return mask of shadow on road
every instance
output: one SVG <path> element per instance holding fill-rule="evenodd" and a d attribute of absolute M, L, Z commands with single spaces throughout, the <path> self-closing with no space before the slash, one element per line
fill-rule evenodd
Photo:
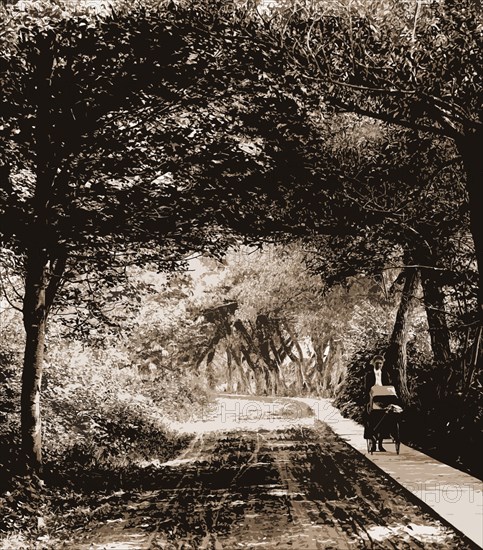
<path fill-rule="evenodd" d="M 299 404 L 289 407 L 289 400 L 267 399 L 260 400 L 224 397 L 203 421 L 185 427 L 198 432 L 188 449 L 174 460 L 163 463 L 153 462 L 145 467 L 144 482 L 149 479 L 150 491 L 122 493 L 114 498 L 118 517 L 108 523 L 89 525 L 90 531 L 69 542 L 69 548 L 121 550 L 125 548 L 202 549 L 271 548 L 326 549 L 382 548 L 413 549 L 468 548 L 459 535 L 409 501 L 405 492 L 335 434 L 329 427 L 310 416 L 310 409 L 301 409 Z"/>

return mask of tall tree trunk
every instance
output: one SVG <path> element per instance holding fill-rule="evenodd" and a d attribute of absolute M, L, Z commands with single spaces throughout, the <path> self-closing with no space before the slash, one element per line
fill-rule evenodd
<path fill-rule="evenodd" d="M 227 370 L 227 392 L 229 393 L 233 393 L 233 368 L 232 355 L 230 350 L 227 346 L 226 350 Z"/>
<path fill-rule="evenodd" d="M 268 317 L 265 315 L 259 314 L 256 319 L 255 328 L 255 332 L 257 340 L 257 346 L 259 354 L 266 366 L 267 374 L 267 386 L 269 388 L 272 395 L 276 395 L 278 391 L 280 379 L 278 375 L 278 368 L 275 359 L 273 359 L 271 355 L 270 344 L 271 339 L 270 334 L 270 325 Z"/>
<path fill-rule="evenodd" d="M 472 385 L 474 375 L 477 369 L 478 364 L 481 351 L 481 345 L 483 330 L 483 326 L 479 325 L 476 330 L 475 339 L 472 348 L 470 363 L 468 367 L 468 372 L 463 384 L 463 395 L 465 399 L 468 395 Z"/>
<path fill-rule="evenodd" d="M 286 383 L 281 366 L 281 360 L 280 355 L 273 338 L 270 334 L 269 341 L 269 348 L 273 354 L 273 358 L 272 362 L 274 374 L 274 379 L 276 380 L 277 392 L 278 395 L 285 395 L 287 391 L 287 387 Z"/>
<path fill-rule="evenodd" d="M 436 392 L 440 399 L 445 396 L 449 385 L 451 384 L 450 379 L 455 379 L 451 370 L 451 362 L 450 337 L 446 319 L 445 305 L 444 300 L 444 294 L 435 276 L 434 270 L 423 268 L 421 271 L 421 282 L 431 344 L 434 362 L 436 366 L 437 372 Z"/>
<path fill-rule="evenodd" d="M 297 356 L 294 355 L 295 360 L 296 372 L 297 388 L 300 395 L 304 395 L 307 391 L 311 389 L 309 384 L 307 378 L 304 366 L 304 360 L 303 351 L 298 340 L 297 336 L 295 332 L 286 318 L 282 319 L 283 325 L 289 336 L 291 340 L 293 346 L 297 351 Z"/>
<path fill-rule="evenodd" d="M 209 387 L 213 389 L 216 385 L 216 381 L 215 374 L 213 366 L 213 360 L 215 356 L 215 350 L 209 350 L 211 351 L 207 354 L 206 361 L 206 376 Z"/>
<path fill-rule="evenodd" d="M 253 361 L 251 354 L 252 351 L 257 358 L 258 354 L 252 338 L 242 321 L 239 319 L 235 321 L 234 326 L 241 335 L 246 344 L 246 347 L 241 345 L 240 350 L 249 367 L 253 372 L 255 380 L 256 390 L 256 394 L 266 394 L 270 389 L 270 380 L 268 379 L 266 370 L 257 360 Z"/>
<path fill-rule="evenodd" d="M 277 395 L 287 390 L 286 385 L 280 367 L 280 357 L 272 336 L 276 333 L 276 323 L 270 319 L 265 315 L 261 314 L 257 316 L 256 325 L 256 332 L 260 354 L 270 373 L 271 386 L 273 395 Z"/>
<path fill-rule="evenodd" d="M 283 353 L 283 344 L 280 342 L 281 347 L 278 349 L 275 340 L 278 336 L 277 327 L 276 329 L 277 322 L 272 320 L 271 325 L 272 331 L 270 339 L 270 349 L 273 355 L 278 377 L 279 391 L 282 391 L 285 396 L 288 390 L 285 377 L 282 369 Z"/>
<path fill-rule="evenodd" d="M 334 397 L 337 389 L 339 385 L 343 368 L 342 363 L 342 354 L 340 341 L 331 338 L 329 342 L 329 349 L 324 368 L 323 383 L 323 397 Z"/>
<path fill-rule="evenodd" d="M 287 395 L 289 386 L 287 386 L 287 378 L 284 374 L 284 369 L 282 369 L 282 363 L 288 356 L 294 368 L 296 387 L 298 392 L 302 395 L 304 384 L 304 372 L 300 365 L 300 359 L 292 351 L 293 342 L 290 336 L 286 337 L 283 335 L 279 320 L 273 321 L 274 334 L 277 338 L 279 345 L 278 349 L 274 340 L 271 341 L 272 349 L 277 363 L 279 374 L 279 378 L 285 395 Z"/>
<path fill-rule="evenodd" d="M 46 300 L 46 262 L 45 253 L 32 247 L 28 254 L 26 284 L 23 308 L 23 318 L 26 335 L 22 380 L 21 403 L 21 420 L 22 450 L 26 471 L 40 474 L 42 469 L 42 440 L 40 406 L 41 383 L 44 354 L 45 334 L 47 317 Z"/>
<path fill-rule="evenodd" d="M 320 338 L 313 337 L 311 338 L 317 342 L 314 347 L 316 359 L 315 360 L 315 370 L 314 379 L 315 387 L 316 391 L 319 396 L 323 396 L 323 384 L 324 362 L 324 351 L 327 345 L 327 339 L 320 343 Z"/>
<path fill-rule="evenodd" d="M 25 468 L 27 472 L 40 474 L 42 470 L 42 442 L 40 401 L 41 393 L 41 384 L 44 356 L 45 336 L 49 311 L 53 303 L 66 266 L 67 257 L 64 253 L 55 261 L 48 262 L 46 251 L 40 248 L 40 242 L 29 247 L 26 268 L 25 293 L 23 303 L 23 319 L 26 335 L 22 379 L 21 404 L 21 419 L 22 449 Z"/>
<path fill-rule="evenodd" d="M 336 350 L 334 360 L 334 365 L 332 375 L 332 385 L 331 396 L 333 397 L 337 395 L 340 389 L 345 377 L 345 370 L 343 362 L 343 346 L 341 341 L 337 341 L 336 346 Z"/>
<path fill-rule="evenodd" d="M 481 124 L 476 131 L 462 138 L 456 142 L 458 150 L 461 155 L 466 174 L 466 184 L 469 200 L 470 226 L 473 238 L 479 275 L 478 300 L 478 311 L 480 323 L 483 323 L 483 225 L 481 222 L 481 214 L 483 210 L 483 193 L 481 180 L 483 172 L 483 158 L 481 147 L 483 140 L 483 130 Z"/>
<path fill-rule="evenodd" d="M 407 404 L 410 400 L 410 396 L 407 383 L 407 347 L 409 328 L 409 317 L 411 312 L 414 293 L 417 287 L 418 271 L 412 268 L 406 268 L 405 273 L 405 280 L 401 298 L 394 326 L 386 356 L 386 362 L 387 366 L 391 371 L 392 376 L 395 377 L 395 384 L 400 397 L 403 402 Z"/>
<path fill-rule="evenodd" d="M 58 268 L 65 267 L 65 257 L 63 266 L 57 261 L 55 266 L 51 264 L 53 278 L 49 283 L 49 258 L 48 243 L 52 244 L 52 232 L 49 232 L 49 205 L 52 201 L 53 182 L 56 170 L 52 167 L 53 151 L 51 136 L 52 125 L 50 111 L 52 100 L 50 82 L 54 60 L 52 38 L 45 37 L 38 41 L 38 48 L 32 62 L 35 67 L 36 102 L 35 139 L 36 184 L 33 200 L 33 212 L 34 218 L 30 231 L 30 239 L 27 251 L 25 289 L 23 304 L 23 320 L 26 333 L 26 339 L 22 378 L 21 407 L 21 421 L 22 449 L 25 469 L 29 472 L 42 473 L 42 441 L 40 407 L 40 397 L 46 326 L 48 311 L 61 280 L 54 275 Z"/>
<path fill-rule="evenodd" d="M 449 332 L 446 320 L 446 316 L 444 298 L 444 294 L 438 282 L 435 278 L 433 270 L 425 268 L 421 269 L 421 283 L 422 287 L 431 343 L 434 359 L 438 363 L 442 365 L 448 364 L 450 357 L 450 341 Z"/>
<path fill-rule="evenodd" d="M 323 350 L 322 361 L 323 361 L 322 365 L 321 384 L 320 389 L 322 397 L 330 397 L 330 391 L 331 369 L 332 365 L 333 345 L 332 338 L 326 343 Z M 327 349 L 327 355 L 324 360 L 324 354 Z"/>

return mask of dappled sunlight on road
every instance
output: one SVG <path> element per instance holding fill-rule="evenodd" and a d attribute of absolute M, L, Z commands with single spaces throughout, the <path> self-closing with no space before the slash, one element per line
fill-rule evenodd
<path fill-rule="evenodd" d="M 195 434 L 189 446 L 175 459 L 164 462 L 154 459 L 145 464 L 152 477 L 149 491 L 122 494 L 124 505 L 119 508 L 118 521 L 91 526 L 80 542 L 73 540 L 70 547 L 76 550 L 169 549 L 209 549 L 226 550 L 255 548 L 348 550 L 365 548 L 438 550 L 444 548 L 467 550 L 468 546 L 457 534 L 409 500 L 406 493 L 339 437 L 325 424 L 316 420 L 307 405 L 285 399 L 221 396 L 200 421 L 179 423 L 178 429 Z"/>
<path fill-rule="evenodd" d="M 108 542 L 98 543 L 93 543 L 89 550 L 139 550 L 140 546 L 140 541 L 143 541 L 145 539 L 145 535 L 141 533 L 122 533 L 120 537 L 117 537 Z"/>
<path fill-rule="evenodd" d="M 410 541 L 414 539 L 422 543 L 427 542 L 444 544 L 447 539 L 447 534 L 442 526 L 437 526 L 419 525 L 412 523 L 406 525 L 399 524 L 388 526 L 376 526 L 368 528 L 367 532 L 371 539 L 375 541 L 383 541 L 386 539 L 397 537 L 399 540 Z"/>

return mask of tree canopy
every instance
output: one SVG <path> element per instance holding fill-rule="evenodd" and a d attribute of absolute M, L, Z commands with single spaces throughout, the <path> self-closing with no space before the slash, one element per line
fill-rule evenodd
<path fill-rule="evenodd" d="M 270 44 L 280 44 L 284 52 L 290 78 L 294 78 L 294 88 L 315 105 L 328 104 L 338 111 L 354 113 L 412 129 L 421 137 L 435 135 L 434 148 L 441 148 L 441 137 L 452 139 L 461 160 L 468 197 L 471 225 L 480 275 L 478 309 L 481 315 L 482 291 L 481 277 L 483 260 L 482 233 L 478 218 L 481 207 L 481 157 L 479 153 L 482 131 L 482 89 L 481 6 L 470 0 L 460 2 L 446 0 L 439 2 L 422 3 L 384 2 L 317 2 L 309 3 L 287 2 L 275 9 L 271 22 Z"/>
<path fill-rule="evenodd" d="M 314 267 L 329 286 L 359 273 L 361 261 L 367 264 L 366 274 L 380 272 L 394 257 L 423 270 L 429 322 L 444 333 L 444 282 L 428 276 L 438 272 L 453 277 L 451 284 L 467 287 L 470 304 L 473 282 L 472 250 L 467 255 L 467 206 L 477 259 L 481 268 L 478 189 L 480 155 L 474 153 L 481 130 L 481 51 L 478 45 L 478 12 L 472 3 L 438 2 L 410 14 L 406 5 L 396 3 L 392 11 L 380 3 L 283 3 L 256 11 L 252 5 L 197 0 L 117 7 L 100 14 L 54 9 L 44 13 L 9 9 L 0 29 L 0 188 L 1 236 L 4 246 L 22 257 L 25 288 L 22 307 L 26 338 L 22 408 L 24 447 L 34 469 L 40 464 L 40 428 L 39 401 L 46 326 L 49 311 L 62 294 L 69 298 L 66 282 L 89 278 L 92 269 L 103 276 L 107 287 L 130 265 L 175 268 L 191 251 L 202 251 L 220 256 L 231 244 L 300 240 L 319 251 Z M 266 348 L 267 312 L 258 311 L 253 330 L 265 363 L 274 365 Z M 239 325 L 245 344 L 255 339 Z M 436 309 L 443 317 L 430 317 Z"/>

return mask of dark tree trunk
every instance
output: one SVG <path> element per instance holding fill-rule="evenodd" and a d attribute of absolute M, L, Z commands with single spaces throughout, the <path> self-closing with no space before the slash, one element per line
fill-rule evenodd
<path fill-rule="evenodd" d="M 278 349 L 273 337 L 271 337 L 270 342 L 270 349 L 276 363 L 279 369 L 283 360 L 281 354 L 283 351 L 283 349 Z"/>
<path fill-rule="evenodd" d="M 481 325 L 477 327 L 475 335 L 475 339 L 472 347 L 472 351 L 467 374 L 466 378 L 463 383 L 463 395 L 465 399 L 468 395 L 471 387 L 472 387 L 473 378 L 477 370 L 479 359 L 481 352 L 481 344 L 483 331 L 483 327 Z"/>
<path fill-rule="evenodd" d="M 315 353 L 315 372 L 314 379 L 316 391 L 319 396 L 323 396 L 323 384 L 324 362 L 324 351 L 327 345 L 327 340 L 324 340 L 321 344 L 319 340 L 314 347 Z M 315 338 L 312 339 L 315 340 Z"/>
<path fill-rule="evenodd" d="M 259 343 L 258 346 L 262 357 L 269 370 L 271 382 L 272 394 L 276 395 L 286 390 L 286 385 L 280 367 L 280 357 L 272 337 L 276 334 L 275 323 L 270 320 L 266 315 L 258 315 L 256 322 L 257 338 Z"/>
<path fill-rule="evenodd" d="M 421 271 L 421 281 L 430 337 L 434 360 L 443 366 L 448 364 L 450 357 L 450 338 L 446 318 L 444 298 L 444 294 L 438 282 L 435 278 L 434 271 L 430 269 L 423 268 Z"/>
<path fill-rule="evenodd" d="M 288 388 L 286 380 L 283 375 L 281 365 L 284 359 L 288 357 L 294 366 L 296 387 L 299 394 L 302 395 L 307 384 L 305 378 L 305 373 L 302 359 L 294 354 L 292 348 L 294 347 L 293 336 L 294 335 L 285 337 L 280 326 L 280 321 L 278 320 L 273 324 L 275 333 L 279 342 L 280 346 L 278 350 L 273 340 L 274 354 L 277 358 L 283 391 L 287 392 Z"/>
<path fill-rule="evenodd" d="M 264 370 L 260 366 L 260 365 L 252 360 L 249 350 L 243 346 L 241 348 L 241 352 L 244 358 L 252 372 L 254 377 L 255 383 L 255 395 L 262 395 L 267 394 L 268 390 L 267 386 L 267 382 Z"/>
<path fill-rule="evenodd" d="M 231 352 L 229 348 L 226 348 L 227 371 L 227 392 L 229 393 L 233 393 L 233 367 L 232 356 Z"/>
<path fill-rule="evenodd" d="M 276 329 L 276 333 L 278 336 L 280 342 L 279 355 L 282 362 L 287 356 L 292 362 L 297 363 L 298 359 L 294 354 L 292 350 L 292 342 L 290 337 L 285 338 L 278 323 L 277 322 Z"/>
<path fill-rule="evenodd" d="M 311 389 L 309 384 L 307 378 L 304 366 L 304 359 L 303 352 L 295 332 L 292 328 L 290 324 L 287 319 L 283 319 L 283 325 L 289 336 L 291 340 L 292 345 L 296 350 L 298 355 L 296 356 L 292 354 L 291 358 L 293 357 L 295 361 L 296 373 L 297 389 L 300 395 L 304 395 L 307 391 Z"/>
<path fill-rule="evenodd" d="M 213 361 L 215 354 L 215 350 L 209 350 L 211 351 L 207 354 L 206 361 L 206 377 L 210 388 L 215 388 L 216 384 L 216 380 L 213 365 Z"/>
<path fill-rule="evenodd" d="M 49 231 L 49 205 L 52 201 L 53 180 L 56 172 L 51 163 L 53 157 L 51 137 L 50 133 L 52 126 L 50 111 L 52 100 L 50 81 L 54 59 L 51 38 L 46 37 L 39 41 L 36 56 L 32 61 L 35 66 L 36 100 L 36 134 L 35 138 L 36 182 L 33 204 L 34 219 L 30 229 L 30 241 L 27 249 L 25 291 L 23 303 L 23 320 L 26 333 L 26 339 L 22 378 L 21 407 L 21 428 L 24 465 L 27 472 L 40 474 L 42 469 L 42 441 L 40 407 L 40 398 L 45 338 L 48 311 L 54 299 L 66 261 L 65 257 L 55 263 L 49 256 L 48 246 L 53 246 L 52 231 Z"/>
<path fill-rule="evenodd" d="M 234 324 L 234 326 L 241 335 L 246 344 L 247 347 L 241 346 L 240 350 L 249 367 L 253 372 L 256 385 L 256 394 L 266 394 L 271 388 L 271 383 L 267 371 L 257 361 L 253 361 L 251 354 L 252 350 L 257 358 L 258 356 L 257 350 L 255 348 L 253 340 L 242 321 L 239 318 Z"/>
<path fill-rule="evenodd" d="M 483 323 L 483 224 L 481 220 L 481 216 L 483 209 L 483 192 L 482 188 L 483 160 L 482 148 L 483 138 L 483 131 L 480 125 L 477 131 L 457 141 L 457 146 L 463 162 L 466 174 L 466 186 L 469 198 L 470 226 L 473 238 L 479 275 L 478 302 L 478 311 L 480 323 Z"/>
<path fill-rule="evenodd" d="M 267 387 L 269 387 L 272 395 L 277 395 L 280 379 L 276 362 L 271 356 L 270 345 L 271 338 L 270 337 L 270 332 L 269 321 L 267 316 L 261 314 L 257 316 L 255 327 L 256 327 L 256 335 L 258 343 L 257 346 L 259 354 L 266 366 L 267 374 Z"/>
<path fill-rule="evenodd" d="M 202 354 L 200 354 L 197 360 L 194 368 L 198 371 L 205 358 L 207 359 L 212 353 L 213 357 L 216 352 L 216 348 L 221 340 L 225 335 L 222 328 L 218 324 L 216 327 L 216 331 L 214 335 L 209 342 Z"/>
<path fill-rule="evenodd" d="M 407 383 L 407 347 L 409 328 L 409 318 L 411 311 L 413 298 L 417 285 L 418 273 L 416 269 L 407 268 L 405 271 L 405 280 L 401 298 L 388 350 L 386 356 L 386 363 L 395 382 L 396 388 L 403 403 L 407 404 L 410 400 L 410 396 Z"/>

